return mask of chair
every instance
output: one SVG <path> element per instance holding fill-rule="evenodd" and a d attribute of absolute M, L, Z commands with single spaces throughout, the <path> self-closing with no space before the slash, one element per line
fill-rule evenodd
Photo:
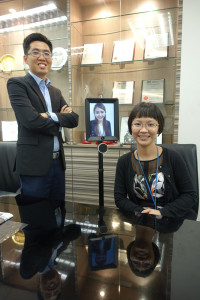
<path fill-rule="evenodd" d="M 198 202 L 194 208 L 195 212 L 199 213 L 198 212 L 199 200 L 199 192 L 198 173 L 197 154 L 196 144 L 163 144 L 159 146 L 161 146 L 164 148 L 170 149 L 175 151 L 179 153 L 181 155 L 185 162 L 188 169 L 188 171 L 191 177 L 191 179 L 194 185 L 195 191 L 197 192 Z M 131 146 L 131 150 L 133 150 L 137 147 L 134 145 L 133 145 Z"/>
<path fill-rule="evenodd" d="M 9 193 L 17 193 L 18 188 L 19 190 L 20 184 L 19 175 L 15 172 L 13 170 L 16 154 L 16 142 L 0 142 L 0 195 L 3 196 L 8 194 Z"/>

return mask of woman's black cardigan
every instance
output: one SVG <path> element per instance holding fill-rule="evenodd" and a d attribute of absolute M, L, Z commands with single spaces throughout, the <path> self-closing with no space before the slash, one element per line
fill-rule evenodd
<path fill-rule="evenodd" d="M 159 171 L 164 173 L 164 177 L 165 191 L 164 196 L 164 200 L 165 206 L 160 209 L 162 216 L 172 218 L 183 218 L 196 219 L 197 215 L 193 209 L 196 204 L 198 200 L 197 195 L 192 182 L 185 163 L 182 157 L 176 152 L 172 150 L 167 149 L 163 147 L 163 164 L 159 167 Z M 144 209 L 138 203 L 138 201 L 133 189 L 133 180 L 136 172 L 133 170 L 132 165 L 131 159 L 132 151 L 119 158 L 116 169 L 114 193 L 115 202 L 117 207 L 125 212 L 140 212 Z"/>

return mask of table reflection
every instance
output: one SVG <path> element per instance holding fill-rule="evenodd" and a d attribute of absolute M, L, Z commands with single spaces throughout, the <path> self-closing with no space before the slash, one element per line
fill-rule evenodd
<path fill-rule="evenodd" d="M 164 299 L 177 300 L 177 291 L 174 295 L 174 285 L 178 283 L 174 271 L 181 270 L 178 278 L 184 269 L 184 265 L 177 265 L 175 258 L 177 254 L 177 238 L 184 236 L 192 225 L 198 231 L 200 231 L 198 222 L 191 221 L 167 219 L 155 220 L 154 216 L 138 216 L 124 214 L 117 209 L 107 208 L 100 210 L 96 205 L 88 205 L 66 202 L 66 212 L 64 222 L 65 229 L 74 224 L 81 226 L 81 235 L 58 234 L 59 232 L 48 231 L 29 226 L 25 227 L 19 234 L 21 245 L 18 237 L 8 239 L 1 244 L 1 254 L 2 258 L 0 299 L 8 300 L 13 299 L 13 295 L 5 292 L 8 285 L 11 290 L 16 287 L 20 294 L 20 299 L 71 299 L 75 300 L 94 299 L 135 299 L 160 300 Z M 8 206 L 11 213 L 15 210 L 15 221 L 19 221 L 14 200 L 12 206 Z M 194 292 L 194 300 L 199 299 Z M 185 259 L 189 260 L 192 258 L 188 255 Z M 25 241 L 23 242 L 23 232 Z M 2 210 L 3 204 L 0 204 Z"/>

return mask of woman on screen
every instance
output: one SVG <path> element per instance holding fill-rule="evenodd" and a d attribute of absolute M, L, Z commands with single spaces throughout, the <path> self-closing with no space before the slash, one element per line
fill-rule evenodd
<path fill-rule="evenodd" d="M 111 136 L 111 126 L 110 122 L 106 120 L 106 109 L 103 103 L 96 103 L 93 110 L 94 114 L 95 120 L 90 121 L 90 132 L 92 133 L 89 135 L 93 137 L 98 136 Z"/>
<path fill-rule="evenodd" d="M 165 217 L 174 218 L 181 218 L 196 219 L 196 213 L 193 209 L 197 203 L 197 194 L 194 188 L 185 162 L 178 152 L 166 148 L 155 144 L 156 136 L 162 133 L 164 124 L 164 118 L 160 110 L 155 104 L 142 102 L 134 107 L 128 119 L 128 125 L 129 131 L 135 139 L 137 148 L 130 152 L 121 156 L 118 161 L 116 171 L 114 195 L 117 207 L 124 211 L 129 212 L 142 213 L 159 216 L 159 218 Z"/>

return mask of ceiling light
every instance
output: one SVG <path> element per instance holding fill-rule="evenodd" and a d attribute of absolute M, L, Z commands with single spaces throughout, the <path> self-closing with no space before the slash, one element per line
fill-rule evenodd
<path fill-rule="evenodd" d="M 45 5 L 31 9 L 26 10 L 14 13 L 13 15 L 13 13 L 0 16 L 0 21 L 3 21 L 15 19 L 23 17 L 32 16 L 35 14 L 43 13 L 46 12 L 56 10 L 57 8 L 55 4 L 48 4 L 50 5 Z"/>
<path fill-rule="evenodd" d="M 0 29 L 0 33 L 12 32 L 17 31 L 24 30 L 32 28 L 39 27 L 47 25 L 50 25 L 54 23 L 60 23 L 67 20 L 67 18 L 66 16 L 62 16 L 62 17 L 53 18 L 51 19 L 45 20 L 38 22 L 31 23 L 27 24 L 18 25 L 11 27 L 4 28 Z"/>
<path fill-rule="evenodd" d="M 14 13 L 16 13 L 16 10 L 11 8 L 10 10 L 9 8 L 9 12 L 13 14 Z"/>

